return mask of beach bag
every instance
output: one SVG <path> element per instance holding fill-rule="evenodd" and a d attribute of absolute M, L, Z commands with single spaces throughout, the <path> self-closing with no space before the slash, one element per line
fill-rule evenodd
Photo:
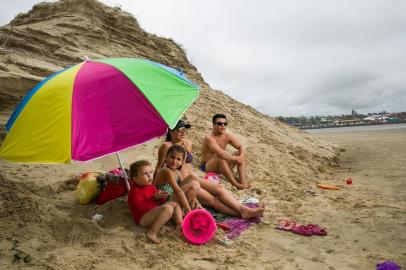
<path fill-rule="evenodd" d="M 79 183 L 75 191 L 76 198 L 78 199 L 79 203 L 83 205 L 88 203 L 95 199 L 99 194 L 100 192 L 100 185 L 98 181 L 97 182 L 97 177 L 102 174 L 101 173 L 93 172 L 88 172 L 81 175 Z"/>
<path fill-rule="evenodd" d="M 212 172 L 209 172 L 205 175 L 204 179 L 212 182 L 220 184 L 218 183 L 220 183 L 220 179 L 218 175 L 216 173 Z"/>
<path fill-rule="evenodd" d="M 96 203 L 100 205 L 125 195 L 127 192 L 126 183 L 125 185 L 124 175 L 120 167 L 110 171 L 104 175 L 97 178 L 100 183 L 101 189 L 99 196 L 97 198 Z M 127 174 L 128 176 L 128 171 Z"/>

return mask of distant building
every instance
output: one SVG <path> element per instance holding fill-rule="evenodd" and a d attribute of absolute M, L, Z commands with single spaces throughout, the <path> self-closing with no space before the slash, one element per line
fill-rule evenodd
<path fill-rule="evenodd" d="M 389 123 L 399 123 L 400 121 L 400 119 L 396 117 L 390 117 L 388 120 Z"/>
<path fill-rule="evenodd" d="M 377 118 L 373 116 L 369 116 L 364 118 L 363 117 L 363 121 L 376 121 L 377 119 Z"/>
<path fill-rule="evenodd" d="M 364 120 L 359 119 L 355 118 L 357 119 L 341 120 L 342 119 L 336 120 L 334 121 L 335 125 L 342 126 L 355 125 L 359 125 L 364 123 L 366 123 L 362 121 Z"/>

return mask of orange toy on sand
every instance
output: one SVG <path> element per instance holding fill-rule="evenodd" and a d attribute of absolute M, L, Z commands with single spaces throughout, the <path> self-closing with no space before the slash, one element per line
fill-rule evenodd
<path fill-rule="evenodd" d="M 340 188 L 336 186 L 332 185 L 322 184 L 316 184 L 319 188 L 331 190 L 339 190 Z"/>

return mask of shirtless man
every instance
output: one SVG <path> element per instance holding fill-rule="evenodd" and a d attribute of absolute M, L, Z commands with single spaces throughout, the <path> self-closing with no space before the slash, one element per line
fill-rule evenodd
<path fill-rule="evenodd" d="M 204 137 L 202 147 L 202 159 L 200 167 L 201 170 L 207 172 L 214 172 L 223 174 L 227 178 L 230 183 L 238 189 L 243 189 L 251 187 L 246 180 L 246 166 L 245 155 L 246 151 L 244 146 L 238 141 L 237 137 L 227 132 L 226 133 L 227 120 L 225 114 L 217 114 L 212 117 L 213 126 L 213 130 L 211 134 Z M 225 150 L 228 144 L 232 145 L 237 151 L 232 154 L 229 153 Z M 239 177 L 238 182 L 233 174 L 232 169 L 236 164 Z"/>

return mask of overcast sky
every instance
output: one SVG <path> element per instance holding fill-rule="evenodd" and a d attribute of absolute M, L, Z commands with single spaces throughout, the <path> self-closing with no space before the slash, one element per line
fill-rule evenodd
<path fill-rule="evenodd" d="M 311 0 L 307 1 L 299 0 L 251 0 L 104 0 L 103 2 L 112 6 L 118 6 L 134 15 L 145 30 L 163 37 L 170 37 L 183 46 L 189 58 L 202 74 L 205 80 L 214 88 L 222 91 L 236 99 L 272 116 L 349 114 L 353 108 L 361 113 L 383 111 L 406 111 L 406 0 Z M 27 12 L 36 1 L 28 0 L 5 0 L 0 11 L 0 26 L 8 23 L 17 13 Z"/>

